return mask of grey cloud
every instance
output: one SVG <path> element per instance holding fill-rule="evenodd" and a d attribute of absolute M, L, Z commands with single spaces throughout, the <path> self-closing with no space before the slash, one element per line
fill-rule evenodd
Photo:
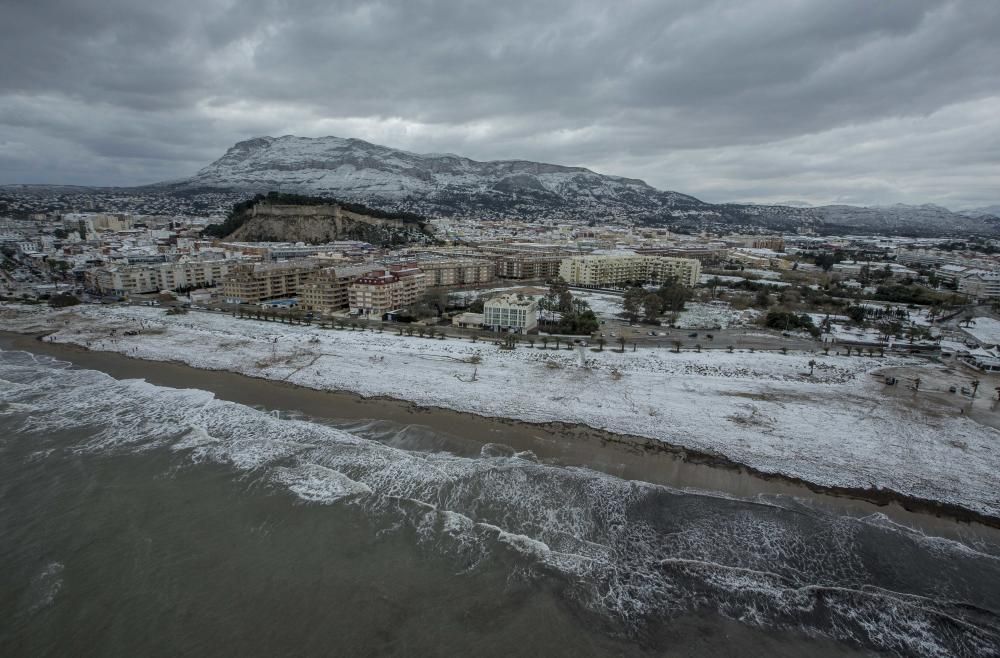
<path fill-rule="evenodd" d="M 892 2 L 804 0 L 636 2 L 632 3 L 554 2 L 353 2 L 321 0 L 183 0 L 158 4 L 116 0 L 15 0 L 0 27 L 0 142 L 0 181 L 132 184 L 185 175 L 212 160 L 236 140 L 260 134 L 342 134 L 418 151 L 451 151 L 482 159 L 515 157 L 591 166 L 603 172 L 647 179 L 653 185 L 717 199 L 734 198 L 895 201 L 948 201 L 956 205 L 988 197 L 999 156 L 965 131 L 935 142 L 932 153 L 921 153 L 920 136 L 946 134 L 941 117 L 997 129 L 979 114 L 1000 96 L 1000 3 L 935 0 Z M 929 162 L 914 171 L 912 154 Z"/>

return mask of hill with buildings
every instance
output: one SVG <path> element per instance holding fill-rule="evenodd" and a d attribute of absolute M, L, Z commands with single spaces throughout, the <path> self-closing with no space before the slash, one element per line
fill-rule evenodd
<path fill-rule="evenodd" d="M 224 223 L 207 226 L 204 234 L 232 240 L 247 241 L 302 242 L 309 244 L 325 243 L 340 240 L 358 240 L 381 246 L 393 246 L 416 242 L 429 242 L 431 238 L 422 217 L 408 213 L 392 213 L 369 208 L 362 205 L 342 202 L 332 199 L 277 193 L 257 195 L 249 200 L 235 204 Z"/>

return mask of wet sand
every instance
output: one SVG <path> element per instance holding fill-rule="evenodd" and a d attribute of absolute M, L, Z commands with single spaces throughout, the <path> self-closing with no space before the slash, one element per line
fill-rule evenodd
<path fill-rule="evenodd" d="M 532 451 L 540 460 L 566 466 L 584 467 L 626 479 L 648 482 L 681 489 L 690 488 L 747 498 L 758 496 L 787 496 L 808 501 L 827 510 L 859 517 L 880 512 L 897 522 L 938 536 L 967 539 L 976 535 L 1000 544 L 1000 520 L 952 505 L 905 497 L 894 492 L 823 487 L 786 476 L 759 473 L 719 455 L 700 453 L 645 438 L 614 434 L 584 426 L 559 423 L 536 424 L 482 416 L 444 409 L 420 407 L 409 402 L 384 398 L 365 398 L 351 392 L 314 390 L 286 383 L 215 370 L 202 370 L 178 363 L 147 361 L 109 352 L 90 351 L 77 346 L 42 342 L 32 336 L 0 331 L 0 349 L 28 351 L 61 359 L 83 368 L 104 372 L 118 379 L 141 378 L 153 384 L 177 388 L 195 388 L 210 391 L 220 399 L 342 426 L 355 422 L 362 425 L 371 421 L 392 424 L 415 431 L 399 433 L 403 437 L 391 445 L 402 448 L 443 450 L 462 455 L 478 455 L 485 444 L 500 444 L 516 451 Z M 435 436 L 433 446 L 419 439 L 420 434 Z M 407 434 L 417 437 L 408 445 Z"/>

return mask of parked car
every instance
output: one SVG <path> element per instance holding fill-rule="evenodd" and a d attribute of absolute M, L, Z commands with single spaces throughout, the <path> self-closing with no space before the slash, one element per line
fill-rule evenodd
<path fill-rule="evenodd" d="M 693 332 L 689 334 L 688 333 L 688 337 L 693 338 L 699 337 L 697 332 Z"/>

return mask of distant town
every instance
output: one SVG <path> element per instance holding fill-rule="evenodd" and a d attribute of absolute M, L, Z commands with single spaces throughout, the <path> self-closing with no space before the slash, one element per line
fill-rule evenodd
<path fill-rule="evenodd" d="M 11 300 L 50 304 L 125 303 L 163 306 L 180 312 L 214 310 L 290 321 L 374 322 L 523 335 L 564 333 L 605 340 L 706 342 L 706 336 L 668 335 L 663 329 L 728 330 L 744 326 L 775 330 L 775 341 L 797 335 L 868 348 L 904 347 L 912 351 L 950 349 L 963 355 L 975 368 L 1000 369 L 1000 359 L 990 350 L 1000 343 L 1000 333 L 964 314 L 992 312 L 1000 296 L 1000 260 L 995 239 L 904 238 L 869 235 L 834 236 L 718 232 L 682 233 L 619 222 L 605 226 L 560 221 L 429 219 L 426 227 L 433 239 L 421 244 L 380 246 L 354 239 L 320 243 L 248 241 L 206 236 L 206 226 L 221 223 L 237 194 L 213 193 L 167 207 L 142 196 L 116 195 L 117 204 L 129 203 L 136 211 L 102 212 L 62 207 L 58 199 L 27 198 L 19 213 L 0 221 L 0 294 Z M 546 286 L 556 280 L 577 291 L 575 307 L 560 302 Z"/>

